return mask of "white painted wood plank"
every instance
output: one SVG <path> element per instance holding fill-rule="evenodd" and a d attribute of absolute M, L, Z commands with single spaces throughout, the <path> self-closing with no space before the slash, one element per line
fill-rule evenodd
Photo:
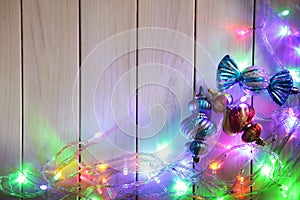
<path fill-rule="evenodd" d="M 25 165 L 32 164 L 35 169 L 39 168 L 50 158 L 64 146 L 71 141 L 78 140 L 78 122 L 75 117 L 78 116 L 78 105 L 75 98 L 78 97 L 78 88 L 74 87 L 79 66 L 78 65 L 78 2 L 72 0 L 40 1 L 28 0 L 30 1 L 23 1 L 23 15 L 24 61 L 24 161 Z"/>
<path fill-rule="evenodd" d="M 1 96 L 0 101 L 0 107 L 1 111 L 0 118 L 1 122 L 0 135 L 0 175 L 3 175 L 19 169 L 21 166 L 21 146 L 20 142 L 21 134 L 21 80 L 21 25 L 20 16 L 21 14 L 20 1 L 16 0 L 12 1 L 8 0 L 1 0 L 0 3 L 0 92 Z"/>
<path fill-rule="evenodd" d="M 138 10 L 138 25 L 139 29 L 138 36 L 138 146 L 139 152 L 144 152 L 151 153 L 157 156 L 166 163 L 173 163 L 185 150 L 184 146 L 187 141 L 181 134 L 180 122 L 190 114 L 187 106 L 193 95 L 194 45 L 193 37 L 194 29 L 194 1 L 149 0 L 140 0 Z M 153 195 L 157 193 L 163 192 L 161 187 L 157 183 L 148 186 L 144 193 Z M 170 189 L 174 183 L 170 176 L 167 180 L 161 180 Z M 139 176 L 139 179 L 145 179 L 145 173 L 141 168 Z M 167 185 L 165 181 L 169 182 Z"/>
<path fill-rule="evenodd" d="M 105 161 L 108 165 L 113 164 L 115 168 L 121 172 L 107 181 L 112 184 L 132 183 L 135 179 L 136 173 L 129 170 L 129 175 L 123 175 L 123 169 L 126 164 L 123 156 L 134 154 L 136 150 L 135 146 L 136 134 L 135 128 L 136 114 L 135 90 L 136 80 L 135 63 L 136 57 L 135 51 L 136 45 L 136 1 L 132 0 L 128 1 L 110 0 L 91 0 L 87 1 L 81 1 L 81 80 L 80 84 L 81 90 L 81 136 L 83 140 L 92 138 L 96 132 L 100 132 L 105 133 L 110 130 L 110 134 L 104 139 L 92 146 L 89 150 L 89 155 L 83 154 L 82 158 L 84 162 Z M 108 160 L 119 158 L 120 165 Z M 116 195 L 117 191 L 113 189 L 113 197 L 119 199 Z M 128 163 L 128 166 L 136 164 L 134 163 Z"/>

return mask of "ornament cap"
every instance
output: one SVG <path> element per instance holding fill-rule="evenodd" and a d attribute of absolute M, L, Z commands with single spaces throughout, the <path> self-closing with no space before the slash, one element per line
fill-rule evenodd
<path fill-rule="evenodd" d="M 299 93 L 299 89 L 296 87 L 292 87 L 290 90 L 291 93 L 294 94 L 298 94 Z"/>
<path fill-rule="evenodd" d="M 200 160 L 199 156 L 194 156 L 196 155 L 192 156 L 194 164 L 195 163 L 199 163 L 200 161 Z"/>
<path fill-rule="evenodd" d="M 223 93 L 216 91 L 212 90 L 214 89 L 209 88 L 208 91 L 211 95 L 212 97 L 212 99 L 214 99 L 221 94 Z"/>
<path fill-rule="evenodd" d="M 201 85 L 199 88 L 199 93 L 195 95 L 195 97 L 193 98 L 198 99 L 205 99 L 206 101 L 207 97 L 203 92 L 203 88 Z"/>
<path fill-rule="evenodd" d="M 257 138 L 255 143 L 258 145 L 263 146 L 265 146 L 265 143 L 262 138 L 258 137 L 260 138 Z"/>

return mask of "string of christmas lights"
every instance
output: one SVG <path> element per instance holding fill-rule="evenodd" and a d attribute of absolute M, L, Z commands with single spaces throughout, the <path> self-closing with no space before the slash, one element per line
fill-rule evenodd
<path fill-rule="evenodd" d="M 185 190 L 180 192 L 180 196 L 193 197 L 201 199 L 218 198 L 226 195 L 243 196 L 251 194 L 248 187 L 250 178 L 252 178 L 252 183 L 258 188 L 251 193 L 256 194 L 274 186 L 283 187 L 281 183 L 282 177 L 288 178 L 286 173 L 287 169 L 291 172 L 300 158 L 299 151 L 296 151 L 288 157 L 289 165 L 283 166 L 278 155 L 280 155 L 281 148 L 287 144 L 286 137 L 282 138 L 278 143 L 269 143 L 272 145 L 260 146 L 245 144 L 232 147 L 227 150 L 218 156 L 203 169 L 195 168 L 193 169 L 190 164 L 183 163 L 187 157 L 191 156 L 191 152 L 188 151 L 177 160 L 170 164 L 164 163 L 157 157 L 152 154 L 138 154 L 126 155 L 119 158 L 92 164 L 84 164 L 78 161 L 78 155 L 80 154 L 90 146 L 98 144 L 94 141 L 100 141 L 98 136 L 93 139 L 81 143 L 73 142 L 67 145 L 51 159 L 46 163 L 42 170 L 42 173 L 48 183 L 43 184 L 36 178 L 38 174 L 27 171 L 21 171 L 1 177 L 1 190 L 13 196 L 25 198 L 32 198 L 43 194 L 51 187 L 55 188 L 59 192 L 67 194 L 71 193 L 77 196 L 86 198 L 97 195 L 100 196 L 105 193 L 110 195 L 109 199 L 126 199 L 130 195 L 138 194 L 145 197 L 166 196 L 178 195 L 178 192 L 170 190 L 164 185 L 160 179 L 163 175 L 169 173 L 174 175 L 178 185 L 184 185 Z M 299 127 L 299 107 L 279 111 L 273 116 L 277 121 L 277 127 L 284 125 L 289 127 L 288 135 L 294 134 Z M 149 169 L 144 172 L 148 175 L 145 180 L 116 184 L 111 184 L 109 181 L 111 177 L 117 174 L 137 173 L 136 168 L 138 162 L 138 169 Z M 242 162 L 234 174 L 233 180 L 225 180 L 222 176 L 228 162 L 238 155 L 246 157 Z M 162 188 L 160 192 L 149 194 L 139 193 L 139 189 L 146 186 L 151 183 L 156 183 Z M 193 194 L 187 191 L 192 184 L 201 189 L 206 188 L 206 194 L 197 193 Z M 250 160 L 254 160 L 256 169 L 250 176 L 247 171 Z M 288 117 L 290 112 L 295 112 L 296 121 L 291 125 Z M 128 164 L 126 169 L 119 170 L 115 168 L 126 161 Z M 15 188 L 20 188 L 20 185 L 26 186 L 30 189 L 17 192 Z M 78 148 L 79 143 L 83 151 L 73 151 Z M 117 188 L 119 191 L 117 195 L 111 191 Z M 280 113 L 281 117 L 278 123 L 278 113 Z M 76 182 L 79 175 L 81 182 Z M 251 147 L 253 153 L 249 153 Z M 300 149 L 299 144 L 296 149 Z M 175 186 L 181 188 L 182 191 L 182 186 Z"/>
<path fill-rule="evenodd" d="M 188 107 L 193 114 L 181 123 L 183 135 L 190 141 L 186 144 L 188 150 L 172 163 L 166 163 L 152 153 L 140 153 L 124 155 L 113 159 L 91 163 L 86 163 L 79 159 L 83 152 L 88 151 L 91 146 L 96 145 L 107 135 L 112 132 L 114 128 L 105 133 L 96 133 L 94 137 L 86 141 L 69 143 L 60 151 L 45 163 L 41 170 L 37 172 L 26 169 L 16 171 L 0 177 L 0 191 L 8 195 L 19 198 L 32 198 L 49 199 L 49 196 L 43 196 L 53 190 L 57 193 L 54 199 L 63 199 L 69 196 L 77 196 L 87 200 L 114 199 L 134 199 L 136 195 L 147 198 L 155 198 L 165 196 L 175 196 L 179 199 L 188 197 L 196 199 L 224 199 L 229 196 L 240 199 L 253 195 L 258 195 L 272 188 L 280 190 L 283 199 L 287 197 L 291 186 L 288 181 L 293 179 L 293 173 L 298 166 L 300 159 L 300 143 L 296 144 L 295 149 L 283 159 L 283 152 L 293 139 L 297 138 L 300 126 L 299 120 L 300 116 L 300 106 L 280 108 L 272 113 L 272 119 L 253 117 L 259 122 L 272 121 L 274 126 L 272 132 L 264 138 L 264 145 L 256 145 L 251 142 L 256 142 L 260 135 L 247 141 L 251 143 L 241 144 L 227 148 L 223 152 L 212 158 L 208 164 L 201 163 L 201 155 L 207 153 L 207 138 L 222 131 L 234 135 L 252 126 L 253 112 L 248 120 L 248 114 L 243 114 L 247 117 L 244 121 L 239 119 L 235 122 L 244 122 L 237 126 L 239 130 L 232 130 L 230 126 L 226 126 L 226 120 L 238 113 L 251 113 L 252 107 L 234 102 L 230 94 L 218 93 L 211 90 L 207 91 L 212 95 L 212 104 L 208 101 L 201 88 L 199 93 L 190 103 Z M 275 13 L 270 3 L 264 1 L 264 10 L 262 24 L 254 28 L 238 31 L 239 36 L 245 36 L 250 32 L 260 30 L 262 39 L 268 52 L 277 65 L 283 70 L 289 69 L 272 46 L 272 42 L 269 35 L 273 33 L 277 38 L 290 37 L 299 39 L 299 28 L 291 26 L 284 18 L 290 14 L 290 10 L 283 10 Z M 269 80 L 262 71 L 260 79 L 252 80 L 250 89 L 258 90 L 269 88 Z M 224 117 L 225 127 L 216 127 L 214 120 L 209 117 L 210 108 L 217 113 L 224 113 Z M 136 173 L 142 174 L 140 180 L 125 179 L 116 183 L 112 179 L 117 176 L 126 177 Z M 291 48 L 296 56 L 300 56 L 300 46 L 296 41 Z M 149 187 L 153 184 L 159 187 L 150 193 L 144 191 L 144 187 Z M 241 161 L 233 170 L 230 164 L 236 157 Z M 295 74 L 290 70 L 291 77 L 299 82 L 299 74 Z M 277 26 L 276 34 L 269 29 L 275 22 Z M 280 105 L 284 105 L 286 101 L 276 97 Z M 172 177 L 171 183 L 164 180 L 164 176 Z M 293 0 L 296 10 L 300 10 L 300 6 Z M 244 81 L 243 90 L 249 89 Z M 250 173 L 250 165 L 254 165 L 254 170 Z M 238 70 L 238 81 L 240 81 L 241 74 Z M 223 176 L 230 171 L 231 177 Z M 258 68 L 250 69 L 261 73 Z M 195 191 L 190 190 L 193 184 Z M 246 78 L 254 78 L 246 74 Z M 229 108 L 229 112 L 225 112 Z"/>

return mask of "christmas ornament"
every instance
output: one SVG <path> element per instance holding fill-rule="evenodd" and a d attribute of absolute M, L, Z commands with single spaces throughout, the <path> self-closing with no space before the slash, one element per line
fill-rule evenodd
<path fill-rule="evenodd" d="M 186 145 L 191 153 L 193 158 L 193 162 L 198 163 L 200 159 L 199 155 L 203 155 L 203 154 L 207 153 L 207 144 L 205 144 L 205 138 L 208 136 L 213 136 L 216 131 L 216 125 L 209 119 L 207 115 L 211 108 L 211 104 L 207 101 L 207 97 L 203 94 L 202 87 L 200 87 L 199 92 L 189 104 L 188 106 L 192 114 L 192 115 L 182 121 L 181 124 L 182 134 L 188 139 L 193 141 L 186 144 Z"/>
<path fill-rule="evenodd" d="M 196 95 L 195 96 L 193 100 L 188 104 L 189 110 L 193 113 L 208 113 L 211 108 L 211 104 L 207 101 L 207 97 L 203 94 L 202 89 L 202 87 L 199 88 L 200 92 Z"/>
<path fill-rule="evenodd" d="M 208 89 L 208 92 L 211 94 L 212 98 L 212 110 L 217 113 L 222 113 L 227 107 L 228 106 L 233 102 L 233 99 L 231 95 L 229 94 L 225 94 L 220 92 L 216 92 L 211 89 Z"/>
<path fill-rule="evenodd" d="M 269 94 L 271 97 L 277 104 L 282 105 L 283 105 L 289 96 L 289 94 L 297 94 L 298 92 L 298 88 L 294 87 L 293 86 L 293 80 L 288 70 L 282 70 L 273 76 L 270 80 L 270 85 L 268 86 L 268 90 Z"/>
<path fill-rule="evenodd" d="M 240 103 L 240 104 L 233 106 L 231 106 L 227 108 L 225 114 L 224 112 L 223 130 L 226 134 L 232 136 L 237 135 L 237 134 L 242 132 L 242 138 L 243 142 L 249 143 L 254 141 L 259 145 L 264 146 L 265 144 L 263 140 L 260 137 L 262 130 L 262 126 L 259 124 L 252 124 L 253 119 L 255 115 L 255 111 L 253 107 L 252 106 L 245 103 Z"/>
<path fill-rule="evenodd" d="M 223 129 L 226 134 L 231 135 L 235 135 L 241 132 L 245 127 L 251 123 L 255 114 L 254 108 L 251 106 L 245 103 L 241 103 L 241 104 L 234 106 L 228 107 L 225 112 L 223 124 Z"/>
<path fill-rule="evenodd" d="M 247 143 L 256 141 L 256 144 L 263 146 L 265 145 L 264 141 L 260 137 L 262 130 L 262 126 L 259 124 L 252 124 L 255 114 L 254 107 L 246 103 L 231 104 L 233 100 L 231 94 L 224 94 L 220 92 L 215 92 L 211 89 L 208 90 L 212 97 L 212 108 L 216 113 L 220 113 L 224 112 L 224 117 L 222 125 L 223 126 L 223 130 L 226 134 L 230 136 L 234 136 L 242 132 L 242 140 Z"/>
<path fill-rule="evenodd" d="M 245 93 L 250 94 L 256 94 L 262 91 L 267 90 L 271 97 L 275 102 L 281 106 L 285 103 L 290 94 L 295 94 L 299 93 L 298 89 L 293 86 L 293 80 L 288 70 L 282 70 L 276 74 L 269 80 L 268 76 L 264 69 L 258 66 L 250 66 L 240 72 L 237 65 L 233 59 L 227 54 L 221 61 L 218 66 L 217 73 L 217 86 L 220 91 L 223 91 L 230 88 L 235 84 L 238 83 Z"/>
<path fill-rule="evenodd" d="M 242 140 L 247 143 L 250 142 L 256 142 L 256 144 L 263 146 L 266 144 L 264 142 L 260 137 L 262 131 L 262 127 L 260 123 L 259 125 L 258 123 L 256 124 L 251 124 L 244 129 L 244 133 L 242 135 Z"/>
<path fill-rule="evenodd" d="M 201 140 L 195 140 L 189 144 L 189 149 L 191 153 L 192 151 L 193 156 L 191 157 L 193 157 L 193 161 L 197 163 L 199 163 L 200 159 L 198 155 L 201 155 L 207 153 L 207 144 L 205 144 L 203 140 L 199 139 Z"/>
<path fill-rule="evenodd" d="M 217 75 L 217 86 L 220 91 L 223 91 L 231 87 L 236 83 L 239 83 L 241 87 L 247 94 L 258 93 L 263 90 L 267 88 L 269 83 L 269 79 L 265 71 L 261 67 L 255 66 L 251 66 L 245 69 L 244 71 L 240 72 L 237 65 L 233 59 L 228 55 L 226 55 L 221 61 L 218 66 Z"/>

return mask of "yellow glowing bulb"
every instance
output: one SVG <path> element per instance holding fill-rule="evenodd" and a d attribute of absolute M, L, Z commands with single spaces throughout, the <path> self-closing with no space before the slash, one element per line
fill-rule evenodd
<path fill-rule="evenodd" d="M 97 167 L 98 171 L 103 172 L 101 171 L 105 171 L 108 167 L 108 165 L 104 163 L 100 163 L 102 164 L 98 164 Z"/>
<path fill-rule="evenodd" d="M 61 179 L 62 177 L 62 175 L 60 171 L 56 172 L 58 173 L 55 173 L 54 179 L 57 180 Z"/>
<path fill-rule="evenodd" d="M 244 182 L 244 177 L 240 177 L 240 183 L 243 184 Z"/>
<path fill-rule="evenodd" d="M 210 164 L 209 167 L 210 169 L 215 170 L 219 169 L 220 168 L 220 164 L 218 162 L 214 162 Z"/>

